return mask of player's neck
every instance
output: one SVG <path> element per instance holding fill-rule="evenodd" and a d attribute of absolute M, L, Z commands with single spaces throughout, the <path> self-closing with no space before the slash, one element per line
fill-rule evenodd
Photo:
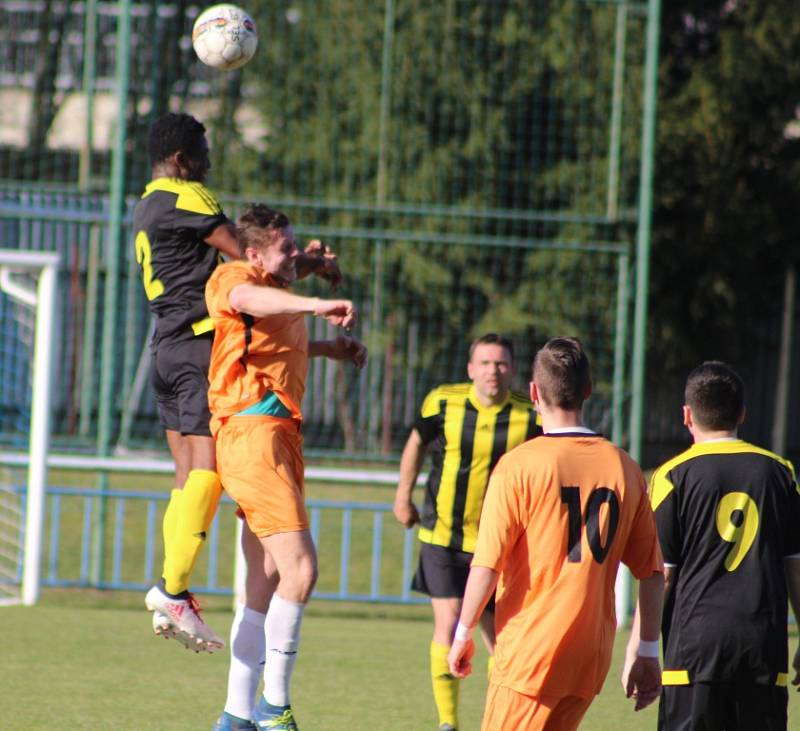
<path fill-rule="evenodd" d="M 738 433 L 737 429 L 731 430 L 705 431 L 695 426 L 690 430 L 695 444 L 718 440 L 723 440 L 738 439 Z"/>
<path fill-rule="evenodd" d="M 540 404 L 539 410 L 541 417 L 541 424 L 542 428 L 545 433 L 555 429 L 563 429 L 573 427 L 583 427 L 584 425 L 580 410 L 574 411 L 565 410 L 557 408 L 550 408 L 544 407 Z"/>
<path fill-rule="evenodd" d="M 483 408 L 489 408 L 498 406 L 506 400 L 508 392 L 505 392 L 494 397 L 490 397 L 482 394 L 476 389 L 475 394 L 478 401 Z"/>
<path fill-rule="evenodd" d="M 185 179 L 179 168 L 175 163 L 168 161 L 160 163 L 152 167 L 151 178 L 153 180 L 160 178 L 170 178 Z"/>

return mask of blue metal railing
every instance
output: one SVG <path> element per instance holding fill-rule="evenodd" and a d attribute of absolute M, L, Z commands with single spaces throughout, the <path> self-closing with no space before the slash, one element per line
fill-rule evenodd
<path fill-rule="evenodd" d="M 156 561 L 161 546 L 159 506 L 166 504 L 170 494 L 163 492 L 61 487 L 50 486 L 47 493 L 45 545 L 41 583 L 43 587 L 79 587 L 112 590 L 145 590 L 158 579 L 160 566 Z M 426 598 L 409 593 L 415 545 L 414 531 L 405 530 L 393 521 L 387 529 L 384 519 L 392 508 L 389 504 L 315 500 L 308 500 L 310 532 L 320 555 L 321 575 L 314 598 L 344 601 L 415 604 L 425 602 Z M 229 498 L 225 497 L 213 521 L 201 559 L 205 564 L 194 571 L 192 589 L 201 594 L 234 595 L 233 568 L 236 536 L 233 512 L 222 507 L 234 505 Z M 91 580 L 93 514 L 102 499 L 109 502 L 106 544 L 110 553 L 109 569 L 98 583 Z M 330 575 L 336 563 L 334 554 L 338 551 L 338 578 Z M 128 525 L 131 516 L 136 521 L 135 530 Z M 131 578 L 132 572 L 140 573 L 141 579 Z M 338 544 L 336 551 L 330 549 L 332 541 Z M 15 490 L 24 496 L 24 487 Z"/>

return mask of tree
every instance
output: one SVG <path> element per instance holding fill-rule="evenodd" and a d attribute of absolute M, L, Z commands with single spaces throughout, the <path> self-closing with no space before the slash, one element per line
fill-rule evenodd
<path fill-rule="evenodd" d="M 796 52 L 800 26 L 796 3 L 786 0 L 768 2 L 723 1 L 666 3 L 663 17 L 651 300 L 650 359 L 671 371 L 682 372 L 702 359 L 713 357 L 748 363 L 755 346 L 764 339 L 764 322 L 780 308 L 785 267 L 797 264 L 800 221 L 793 212 L 800 197 L 800 143 L 791 126 L 796 121 L 800 75 L 800 61 Z"/>

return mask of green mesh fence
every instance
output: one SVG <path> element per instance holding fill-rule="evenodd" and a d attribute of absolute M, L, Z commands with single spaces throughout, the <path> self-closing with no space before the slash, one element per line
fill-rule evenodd
<path fill-rule="evenodd" d="M 263 201 L 286 210 L 302 238 L 322 237 L 336 249 L 347 277 L 341 295 L 354 298 L 361 311 L 360 335 L 370 345 L 370 366 L 360 373 L 329 363 L 313 363 L 305 406 L 307 447 L 376 456 L 398 450 L 426 391 L 440 382 L 464 380 L 469 339 L 487 331 L 504 332 L 516 342 L 520 372 L 516 386 L 525 390 L 531 355 L 552 334 L 581 336 L 594 360 L 595 390 L 587 415 L 590 424 L 621 439 L 630 352 L 633 243 L 636 234 L 646 17 L 646 3 L 526 0 L 507 1 L 335 0 L 242 3 L 257 22 L 260 44 L 256 57 L 240 71 L 224 74 L 202 67 L 190 50 L 189 33 L 200 6 L 186 2 L 131 2 L 131 74 L 127 96 L 125 187 L 128 201 L 118 279 L 109 282 L 109 195 L 116 112 L 117 21 L 127 2 L 0 2 L 4 51 L 0 58 L 0 148 L 0 246 L 61 251 L 62 340 L 55 395 L 57 443 L 93 448 L 101 411 L 111 414 L 113 444 L 128 448 L 162 444 L 147 378 L 148 315 L 129 232 L 129 212 L 149 176 L 145 140 L 150 121 L 166 109 L 186 109 L 207 124 L 212 151 L 211 188 L 219 192 L 231 217 L 248 201 Z M 112 317 L 116 335 L 111 362 L 101 362 L 103 317 Z M 111 369 L 114 386 L 109 404 L 98 399 L 101 368 Z M 119 311 L 103 312 L 103 295 L 109 285 L 117 288 Z M 302 283 L 302 291 L 325 293 L 315 283 Z"/>

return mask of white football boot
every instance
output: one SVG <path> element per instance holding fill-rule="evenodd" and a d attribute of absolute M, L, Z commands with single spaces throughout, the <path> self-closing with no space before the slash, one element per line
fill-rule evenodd
<path fill-rule="evenodd" d="M 187 648 L 195 651 L 212 653 L 223 648 L 226 643 L 201 619 L 199 604 L 192 594 L 187 591 L 179 598 L 172 598 L 166 595 L 159 586 L 153 586 L 148 592 L 145 598 L 145 603 L 148 610 L 153 612 L 153 629 L 155 634 L 168 638 L 174 638 Z"/>

